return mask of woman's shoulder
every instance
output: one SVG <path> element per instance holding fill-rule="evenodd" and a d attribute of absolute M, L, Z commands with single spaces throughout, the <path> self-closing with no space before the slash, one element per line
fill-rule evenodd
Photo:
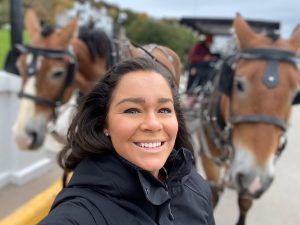
<path fill-rule="evenodd" d="M 51 210 L 51 211 L 38 225 L 74 225 L 74 224 L 78 225 L 82 224 L 83 225 L 107 225 L 105 220 L 101 213 L 95 213 L 94 210 L 92 212 L 88 206 L 90 203 L 86 200 L 82 198 L 75 198 L 64 202 Z"/>
<path fill-rule="evenodd" d="M 192 192 L 194 192 L 207 200 L 210 201 L 211 197 L 211 191 L 210 186 L 208 181 L 206 180 L 197 172 L 195 168 L 192 168 L 190 173 L 185 182 L 184 183 L 185 186 L 189 188 Z"/>

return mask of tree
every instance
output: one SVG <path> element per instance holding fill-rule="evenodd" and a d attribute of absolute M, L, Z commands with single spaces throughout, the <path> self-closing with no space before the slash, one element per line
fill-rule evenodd
<path fill-rule="evenodd" d="M 25 8 L 31 7 L 32 8 L 37 12 L 39 18 L 45 22 L 53 25 L 55 24 L 55 20 L 56 16 L 73 6 L 74 2 L 74 0 L 50 0 L 52 1 L 46 0 L 23 0 Z"/>
<path fill-rule="evenodd" d="M 9 9 L 10 11 L 9 4 L 9 0 L 0 0 L 0 27 L 9 22 Z"/>
<path fill-rule="evenodd" d="M 148 18 L 141 15 L 141 17 L 138 17 L 126 25 L 126 35 L 132 40 L 141 44 L 145 44 L 154 43 L 166 46 L 170 48 L 176 52 L 180 56 L 183 61 L 185 61 L 186 55 L 189 49 L 193 46 L 196 41 L 196 38 L 192 31 L 177 24 L 177 22 L 157 21 Z"/>

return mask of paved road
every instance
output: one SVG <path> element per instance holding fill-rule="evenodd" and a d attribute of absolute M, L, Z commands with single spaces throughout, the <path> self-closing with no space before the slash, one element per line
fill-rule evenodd
<path fill-rule="evenodd" d="M 291 124 L 288 133 L 288 143 L 287 147 L 283 153 L 276 166 L 276 174 L 275 179 L 269 190 L 259 199 L 255 201 L 251 209 L 248 214 L 247 225 L 300 225 L 300 147 L 300 106 L 294 106 L 292 111 Z M 216 225 L 234 225 L 238 217 L 237 194 L 231 190 L 226 190 L 219 203 L 215 211 Z"/>

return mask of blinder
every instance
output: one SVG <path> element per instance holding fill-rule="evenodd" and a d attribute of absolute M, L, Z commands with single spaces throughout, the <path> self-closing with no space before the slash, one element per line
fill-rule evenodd
<path fill-rule="evenodd" d="M 37 96 L 35 96 L 25 93 L 21 90 L 18 95 L 20 98 L 23 97 L 28 98 L 34 101 L 38 104 L 45 105 L 51 107 L 55 107 L 60 106 L 66 89 L 74 83 L 75 76 L 75 72 L 77 67 L 77 63 L 75 55 L 72 48 L 69 48 L 65 50 L 54 49 L 50 49 L 38 48 L 27 45 L 16 44 L 16 48 L 22 53 L 27 54 L 29 53 L 33 55 L 33 58 L 28 67 L 27 72 L 28 76 L 34 76 L 37 71 L 37 60 L 38 56 L 42 56 L 46 58 L 55 59 L 63 59 L 66 55 L 69 60 L 69 64 L 67 70 L 67 76 L 65 81 L 64 86 L 61 92 L 57 98 L 53 101 Z"/>
<path fill-rule="evenodd" d="M 233 84 L 234 80 L 233 58 L 234 57 L 228 57 L 228 58 L 221 62 L 221 63 L 217 69 L 217 72 L 218 70 L 220 74 L 218 75 L 217 73 L 217 76 L 220 76 L 218 86 L 219 91 L 229 97 L 232 95 Z"/>

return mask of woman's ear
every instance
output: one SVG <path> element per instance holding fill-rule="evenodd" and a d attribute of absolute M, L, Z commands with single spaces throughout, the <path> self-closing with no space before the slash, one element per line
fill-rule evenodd
<path fill-rule="evenodd" d="M 105 136 L 109 136 L 109 133 L 107 129 L 104 129 L 103 132 Z"/>

